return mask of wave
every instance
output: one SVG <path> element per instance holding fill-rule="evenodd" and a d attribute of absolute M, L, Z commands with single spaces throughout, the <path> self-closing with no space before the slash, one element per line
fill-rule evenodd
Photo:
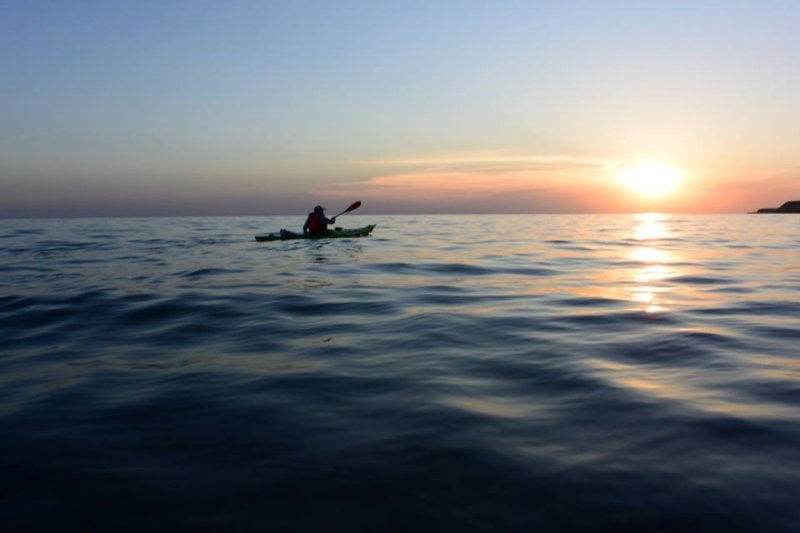
<path fill-rule="evenodd" d="M 327 243 L 290 243 L 265 249 L 250 242 L 259 228 L 289 226 L 286 218 L 148 219 L 0 222 L 0 467 L 6 487 L 6 528 L 36 530 L 74 524 L 90 529 L 288 529 L 523 531 L 528 530 L 690 530 L 793 531 L 799 519 L 800 463 L 800 374 L 794 348 L 800 331 L 795 234 L 748 217 L 668 217 L 646 229 L 662 236 L 645 239 L 658 252 L 633 261 L 630 253 L 641 245 L 635 217 L 562 217 L 521 218 L 389 217 L 374 237 Z M 502 240 L 486 232 L 487 224 L 510 229 Z"/>

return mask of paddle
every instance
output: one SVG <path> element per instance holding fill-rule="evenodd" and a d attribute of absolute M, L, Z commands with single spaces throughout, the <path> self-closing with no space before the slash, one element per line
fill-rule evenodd
<path fill-rule="evenodd" d="M 340 213 L 335 216 L 334 218 L 336 218 L 346 213 L 354 210 L 360 207 L 362 203 L 361 201 L 356 201 L 347 208 L 347 209 Z"/>

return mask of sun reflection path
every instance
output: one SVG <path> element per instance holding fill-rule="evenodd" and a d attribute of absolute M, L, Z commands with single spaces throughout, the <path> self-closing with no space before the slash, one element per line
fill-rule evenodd
<path fill-rule="evenodd" d="M 673 264 L 676 259 L 673 252 L 658 247 L 654 242 L 667 236 L 667 230 L 664 223 L 665 216 L 657 213 L 637 214 L 634 230 L 634 238 L 638 241 L 645 241 L 648 245 L 638 247 L 628 254 L 628 258 L 640 265 L 632 272 L 632 279 L 635 284 L 630 290 L 632 302 L 636 304 L 636 308 L 648 313 L 658 313 L 666 310 L 665 296 L 667 289 L 659 285 L 659 282 L 678 274 Z"/>
<path fill-rule="evenodd" d="M 664 226 L 665 215 L 658 213 L 644 213 L 636 215 L 635 238 L 638 240 L 660 239 L 666 237 L 667 234 L 665 224 Z"/>

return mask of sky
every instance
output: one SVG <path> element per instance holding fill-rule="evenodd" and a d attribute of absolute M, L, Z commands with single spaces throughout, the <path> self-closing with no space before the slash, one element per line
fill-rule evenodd
<path fill-rule="evenodd" d="M 81 1 L 0 0 L 0 216 L 303 215 L 319 202 L 337 213 L 356 200 L 363 200 L 362 213 L 629 213 L 634 212 L 739 213 L 800 198 L 800 2 L 792 0 L 641 0 L 475 1 L 469 0 Z M 649 196 L 624 185 L 619 174 L 646 161 L 681 172 L 680 186 L 668 194 Z"/>

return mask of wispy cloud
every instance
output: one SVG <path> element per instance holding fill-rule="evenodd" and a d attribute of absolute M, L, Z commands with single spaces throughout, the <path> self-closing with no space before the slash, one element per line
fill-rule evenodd
<path fill-rule="evenodd" d="M 575 194 L 583 194 L 589 189 L 593 190 L 609 176 L 618 163 L 614 160 L 557 155 L 533 155 L 517 154 L 501 151 L 489 151 L 389 159 L 358 161 L 358 165 L 374 169 L 375 175 L 363 180 L 338 184 L 333 194 L 350 197 L 354 195 L 380 202 L 402 202 L 406 205 L 437 205 L 441 207 L 458 205 L 459 209 L 488 209 L 522 211 L 547 209 L 557 205 L 562 209 L 569 203 L 566 199 Z M 492 199 L 493 204 L 488 204 L 487 199 Z"/>
<path fill-rule="evenodd" d="M 488 151 L 415 157 L 358 161 L 358 165 L 379 168 L 394 167 L 409 169 L 413 168 L 430 170 L 434 169 L 454 171 L 554 171 L 576 169 L 596 169 L 613 167 L 618 163 L 614 160 L 560 155 L 527 155 L 515 154 L 503 151 Z"/>

